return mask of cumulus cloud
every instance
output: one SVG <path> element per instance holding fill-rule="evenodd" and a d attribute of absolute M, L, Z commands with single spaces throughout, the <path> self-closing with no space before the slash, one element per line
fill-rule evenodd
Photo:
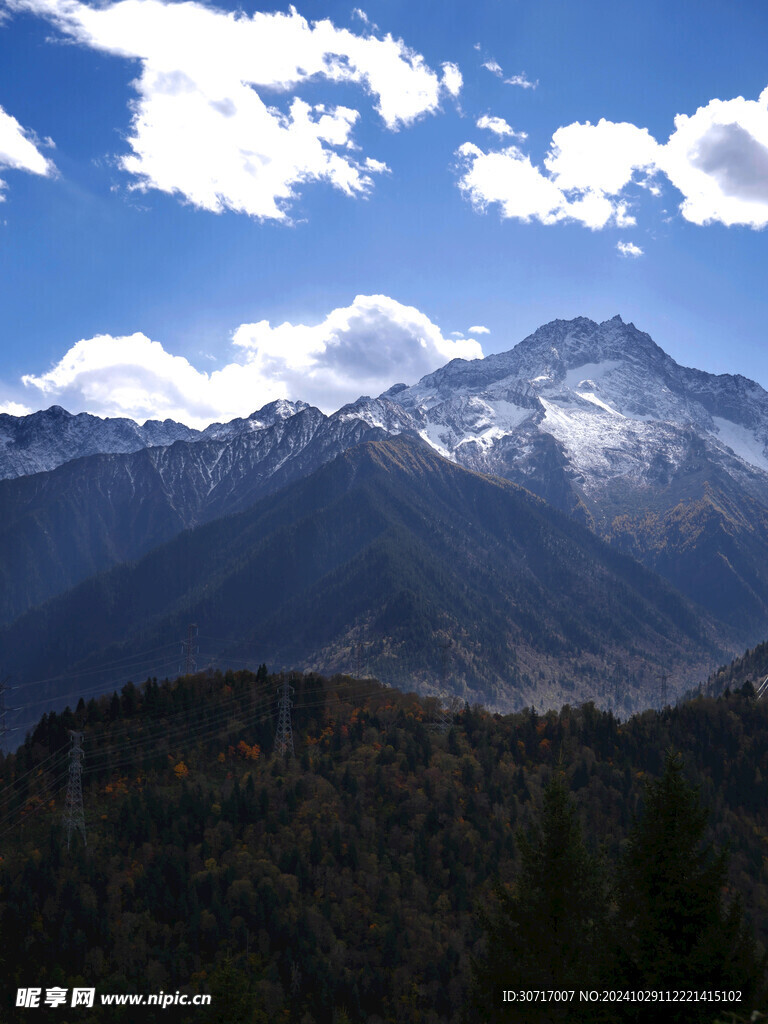
<path fill-rule="evenodd" d="M 476 325 L 468 328 L 467 333 L 479 335 L 490 334 L 490 329 L 484 326 L 480 325 Z"/>
<path fill-rule="evenodd" d="M 178 194 L 195 206 L 215 212 L 230 209 L 260 218 L 283 219 L 301 184 L 324 180 L 347 194 L 364 193 L 373 185 L 372 175 L 386 169 L 381 161 L 362 159 L 351 135 L 361 113 L 349 107 L 307 102 L 293 93 L 305 82 L 355 83 L 373 98 L 374 107 L 388 129 L 396 130 L 438 110 L 443 95 L 457 96 L 462 80 L 457 66 L 444 63 L 441 76 L 426 65 L 423 57 L 392 36 L 358 35 L 327 20 L 310 23 L 291 8 L 287 14 L 227 12 L 190 0 L 178 3 L 161 0 L 128 0 L 92 7 L 75 0 L 9 0 L 12 7 L 34 12 L 51 20 L 65 34 L 87 47 L 142 63 L 133 86 L 137 92 L 128 139 L 132 152 L 121 159 L 122 168 L 135 178 L 134 187 Z"/>
<path fill-rule="evenodd" d="M 21 379 L 27 388 L 74 411 L 88 411 L 99 415 L 126 416 L 138 420 L 169 417 L 200 427 L 211 422 L 246 415 L 276 398 L 303 399 L 329 412 L 365 393 L 378 395 L 398 379 L 411 383 L 455 357 L 482 358 L 482 348 L 475 339 L 448 339 L 423 312 L 382 295 L 358 296 L 350 306 L 334 309 L 318 325 L 284 323 L 273 327 L 267 320 L 240 325 L 231 338 L 239 357 L 209 373 L 196 369 L 186 358 L 168 353 L 161 344 L 139 333 L 123 337 L 104 335 L 78 341 L 49 372 L 40 375 L 28 374 Z"/>
<path fill-rule="evenodd" d="M 621 256 L 628 257 L 638 257 L 643 255 L 644 250 L 631 242 L 625 242 L 619 241 L 616 247 Z"/>
<path fill-rule="evenodd" d="M 714 99 L 691 116 L 679 115 L 675 118 L 675 129 L 659 159 L 659 166 L 685 197 L 680 210 L 686 219 L 699 225 L 718 221 L 727 225 L 743 224 L 760 229 L 768 224 L 768 87 L 756 101 L 740 97 L 727 101 Z"/>
<path fill-rule="evenodd" d="M 0 169 L 17 169 L 44 176 L 48 176 L 56 172 L 53 163 L 44 157 L 38 148 L 37 141 L 32 133 L 24 129 L 17 119 L 0 107 Z M 6 183 L 0 180 L 0 200 L 4 198 L 2 194 Z"/>
<path fill-rule="evenodd" d="M 15 401 L 6 401 L 4 402 L 0 402 L 0 414 L 5 414 L 18 417 L 27 415 L 32 412 L 32 408 Z"/>
<path fill-rule="evenodd" d="M 616 123 L 601 119 L 597 125 L 576 123 L 558 129 L 553 135 L 551 148 L 544 161 L 545 166 L 559 188 L 566 193 L 573 190 L 616 196 L 631 180 L 635 171 L 652 168 L 657 158 L 659 146 L 648 131 L 626 122 Z"/>
<path fill-rule="evenodd" d="M 492 204 L 499 204 L 503 218 L 514 218 L 526 221 L 536 219 L 547 225 L 570 219 L 577 220 L 592 228 L 603 227 L 615 212 L 614 204 L 607 198 L 597 193 L 589 192 L 571 201 L 552 178 L 542 173 L 519 148 L 512 146 L 499 151 L 486 152 L 471 143 L 465 143 L 457 150 L 462 172 L 458 185 L 478 210 L 485 210 Z"/>
<path fill-rule="evenodd" d="M 768 226 L 768 87 L 756 101 L 740 97 L 726 102 L 716 98 L 690 116 L 680 114 L 674 119 L 675 130 L 664 144 L 659 142 L 646 129 L 627 122 L 572 123 L 556 130 L 541 168 L 517 146 L 486 152 L 469 141 L 457 149 L 460 170 L 459 187 L 479 210 L 497 203 L 504 218 L 536 219 L 547 225 L 571 219 L 595 230 L 607 226 L 628 227 L 635 224 L 630 187 L 638 186 L 657 198 L 661 193 L 658 177 L 663 173 L 682 194 L 681 214 L 696 225 L 717 222 L 727 225 L 742 224 L 757 228 Z M 505 122 L 485 116 L 476 125 L 506 137 Z"/>
<path fill-rule="evenodd" d="M 494 116 L 484 115 L 477 119 L 476 124 L 478 128 L 489 130 L 502 138 L 506 136 L 520 139 L 523 141 L 527 139 L 527 133 L 515 131 L 503 118 Z"/>
<path fill-rule="evenodd" d="M 535 218 L 547 225 L 571 219 L 593 229 L 603 228 L 611 222 L 619 226 L 628 226 L 634 223 L 626 202 L 618 195 L 632 181 L 635 171 L 652 169 L 658 146 L 646 130 L 627 123 L 615 123 L 602 120 L 597 125 L 575 123 L 561 128 L 553 135 L 551 147 L 544 161 L 544 170 L 533 165 L 529 157 L 515 145 L 499 151 L 486 152 L 470 143 L 465 143 L 458 151 L 463 170 L 459 185 L 477 208 L 486 209 L 490 203 L 499 203 L 504 217 L 528 220 Z"/>

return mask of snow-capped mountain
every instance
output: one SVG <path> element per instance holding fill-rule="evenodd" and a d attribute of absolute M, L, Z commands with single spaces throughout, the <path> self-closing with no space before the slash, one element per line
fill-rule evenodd
<path fill-rule="evenodd" d="M 51 470 L 64 463 L 80 457 L 97 454 L 127 454 L 151 447 L 169 446 L 176 441 L 223 440 L 264 428 L 287 418 L 308 407 L 308 403 L 279 400 L 265 406 L 246 419 L 236 419 L 224 424 L 214 423 L 201 432 L 169 419 L 163 421 L 147 420 L 142 426 L 127 418 L 103 418 L 86 413 L 74 415 L 55 405 L 46 410 L 19 417 L 0 413 L 0 480 L 18 477 Z"/>
<path fill-rule="evenodd" d="M 172 420 L 159 421 L 149 420 L 142 427 L 132 420 L 123 418 L 102 418 L 85 413 L 74 415 L 55 405 L 48 409 L 19 417 L 0 413 L 0 479 L 13 478 L 50 470 L 63 463 L 82 456 L 108 452 L 124 453 L 137 451 L 150 446 L 170 444 L 177 440 L 192 440 L 200 433 Z"/>
<path fill-rule="evenodd" d="M 718 376 L 680 366 L 646 335 L 617 316 L 601 325 L 585 318 L 546 324 L 510 351 L 475 361 L 455 360 L 411 387 L 388 392 L 388 398 L 413 414 L 422 437 L 448 457 L 471 467 L 525 480 L 535 491 L 550 490 L 552 483 L 536 464 L 543 444 L 554 443 L 573 496 L 599 516 L 608 495 L 620 489 L 665 486 L 703 443 L 706 456 L 758 496 L 768 498 L 768 394 L 758 384 L 739 376 Z"/>
<path fill-rule="evenodd" d="M 743 628 L 745 642 L 753 642 L 768 633 L 768 507 L 768 392 L 743 376 L 716 375 L 680 366 L 646 335 L 618 316 L 599 324 L 585 318 L 547 323 L 510 351 L 475 361 L 455 360 L 410 387 L 394 386 L 381 398 L 410 412 L 419 435 L 443 455 L 471 469 L 506 477 L 588 523 L 596 532 L 665 576 L 682 591 L 737 628 Z"/>
<path fill-rule="evenodd" d="M 0 602 L 0 622 L 116 561 L 134 558 L 183 529 L 241 509 L 318 468 L 361 440 L 405 433 L 418 435 L 439 453 L 464 467 L 510 479 L 591 526 L 598 534 L 668 578 L 674 585 L 744 634 L 745 643 L 768 634 L 768 392 L 742 376 L 714 375 L 680 366 L 646 335 L 617 316 L 600 324 L 585 318 L 547 323 L 510 351 L 471 361 L 456 359 L 412 386 L 397 383 L 377 398 L 363 397 L 328 416 L 302 402 L 275 401 L 249 417 L 195 431 L 173 422 L 137 424 L 51 410 L 24 418 L 0 417 L 0 472 L 26 477 L 0 482 L 0 568 L 7 600 Z"/>

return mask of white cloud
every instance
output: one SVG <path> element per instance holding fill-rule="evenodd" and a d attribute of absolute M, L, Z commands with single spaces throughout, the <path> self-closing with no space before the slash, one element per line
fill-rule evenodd
<path fill-rule="evenodd" d="M 519 139 L 523 141 L 528 138 L 527 133 L 515 131 L 503 118 L 487 115 L 483 115 L 475 122 L 478 128 L 489 130 L 501 137 L 506 136 Z"/>
<path fill-rule="evenodd" d="M 448 62 L 442 64 L 443 75 L 442 78 L 442 84 L 446 91 L 454 98 L 458 96 L 463 84 L 463 78 L 460 70 L 456 64 Z"/>
<path fill-rule="evenodd" d="M 479 335 L 490 334 L 490 329 L 484 326 L 480 325 L 476 325 L 468 328 L 467 333 Z"/>
<path fill-rule="evenodd" d="M 616 246 L 617 249 L 621 256 L 635 258 L 643 255 L 644 250 L 631 242 L 623 242 L 619 241 Z"/>
<path fill-rule="evenodd" d="M 503 77 L 503 71 L 500 65 L 494 59 L 490 59 L 484 62 L 483 62 L 482 66 L 498 77 Z"/>
<path fill-rule="evenodd" d="M 516 146 L 488 153 L 467 142 L 458 151 L 464 170 L 459 185 L 475 206 L 484 210 L 490 203 L 499 203 L 504 218 L 537 219 L 546 225 L 568 220 L 578 221 L 593 229 L 603 228 L 610 223 L 624 227 L 635 224 L 626 202 L 617 196 L 632 181 L 635 171 L 652 169 L 658 146 L 646 130 L 627 123 L 619 124 L 602 120 L 596 125 L 576 123 L 556 130 L 542 171 Z M 487 123 L 478 122 L 478 127 L 490 127 Z"/>
<path fill-rule="evenodd" d="M 691 116 L 679 115 L 675 118 L 675 129 L 659 158 L 659 166 L 685 197 L 680 210 L 686 219 L 699 225 L 718 221 L 727 225 L 744 224 L 758 229 L 768 225 L 768 87 L 755 102 L 740 97 L 727 101 L 714 99 Z"/>
<path fill-rule="evenodd" d="M 124 337 L 102 335 L 77 342 L 48 373 L 23 376 L 23 385 L 73 411 L 87 411 L 101 415 L 129 417 L 138 420 L 169 417 L 197 426 L 246 414 L 277 398 L 303 399 L 330 412 L 364 393 L 377 395 L 396 381 L 414 382 L 454 357 L 482 358 L 481 344 L 473 339 L 450 340 L 423 312 L 383 295 L 357 296 L 350 306 L 333 310 L 316 326 L 286 323 L 273 327 L 266 321 L 240 325 L 231 338 L 240 358 L 210 373 L 197 370 L 185 358 L 168 353 L 161 344 L 139 333 Z"/>
<path fill-rule="evenodd" d="M 579 221 L 592 228 L 604 227 L 616 211 L 616 206 L 603 195 L 591 192 L 569 199 L 552 178 L 545 175 L 516 147 L 487 153 L 470 143 L 464 143 L 457 152 L 463 171 L 458 185 L 477 209 L 484 210 L 498 202 L 503 218 L 515 218 L 527 221 L 534 219 L 548 225 L 571 219 Z"/>
<path fill-rule="evenodd" d="M 230 209 L 261 218 L 283 219 L 301 184 L 323 180 L 348 194 L 365 193 L 372 185 L 371 174 L 384 170 L 384 163 L 360 159 L 351 135 L 360 111 L 348 107 L 309 103 L 297 96 L 284 100 L 305 82 L 356 83 L 372 96 L 375 108 L 388 129 L 395 130 L 437 110 L 444 94 L 456 96 L 462 84 L 458 67 L 444 63 L 441 77 L 426 64 L 422 56 L 391 36 L 358 35 L 324 20 L 311 24 L 291 8 L 288 14 L 227 12 L 190 0 L 169 3 L 162 0 L 123 0 L 94 8 L 75 0 L 10 0 L 13 7 L 32 11 L 52 20 L 63 33 L 94 49 L 142 62 L 139 75 L 132 84 L 137 93 L 128 140 L 133 153 L 122 157 L 121 166 L 137 179 L 134 187 L 179 194 L 195 206 L 215 212 Z"/>
<path fill-rule="evenodd" d="M 631 180 L 635 171 L 653 167 L 658 155 L 658 145 L 647 130 L 626 122 L 616 123 L 601 119 L 597 125 L 576 123 L 557 129 L 552 138 L 552 146 L 544 161 L 545 166 L 559 188 L 564 191 L 577 190 L 616 196 Z"/>
<path fill-rule="evenodd" d="M 0 169 L 17 169 L 44 176 L 48 176 L 56 172 L 53 163 L 44 157 L 37 147 L 34 136 L 0 106 Z M 0 200 L 6 184 L 0 179 Z"/>
<path fill-rule="evenodd" d="M 697 224 L 719 223 L 760 228 L 768 226 L 768 87 L 755 102 L 741 97 L 725 102 L 715 98 L 691 116 L 677 115 L 675 129 L 666 143 L 659 143 L 646 129 L 627 122 L 572 123 L 556 130 L 541 169 L 516 145 L 488 153 L 468 141 L 457 150 L 461 172 L 458 185 L 480 211 L 498 203 L 503 218 L 536 219 L 547 225 L 574 219 L 595 230 L 606 226 L 631 227 L 636 223 L 627 189 L 634 185 L 655 197 L 662 195 L 658 177 L 664 173 L 684 197 L 679 210 L 686 219 Z M 509 135 L 505 121 L 485 116 L 476 125 L 496 132 L 501 137 Z"/>
<path fill-rule="evenodd" d="M 528 79 L 525 72 L 520 73 L 522 74 L 515 75 L 510 78 L 504 80 L 505 84 L 521 87 L 525 89 L 536 89 L 539 83 L 537 79 L 534 83 Z"/>
<path fill-rule="evenodd" d="M 14 401 L 7 401 L 0 403 L 0 414 L 5 414 L 15 416 L 24 416 L 29 414 L 33 411 L 30 407 Z"/>

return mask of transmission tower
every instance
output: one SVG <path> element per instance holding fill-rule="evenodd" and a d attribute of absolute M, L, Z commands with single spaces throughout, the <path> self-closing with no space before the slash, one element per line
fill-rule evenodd
<path fill-rule="evenodd" d="M 279 697 L 278 722 L 275 744 L 275 751 L 277 755 L 283 757 L 294 756 L 294 750 L 291 717 L 292 694 L 294 690 L 285 677 L 280 688 L 277 692 Z"/>
<path fill-rule="evenodd" d="M 435 715 L 436 721 L 428 726 L 431 730 L 444 734 L 449 732 L 454 722 L 454 718 L 461 708 L 461 699 L 457 696 L 449 694 L 447 691 L 442 691 L 438 696 L 439 702 L 437 706 Z"/>
<path fill-rule="evenodd" d="M 187 637 L 182 641 L 181 650 L 183 661 L 179 668 L 180 674 L 189 675 L 196 672 L 197 666 L 193 656 L 199 652 L 199 648 L 194 644 L 198 634 L 198 628 L 196 624 L 189 624 L 187 630 Z"/>
<path fill-rule="evenodd" d="M 6 736 L 10 730 L 7 727 L 7 709 L 5 701 L 5 694 L 7 687 L 8 676 L 0 681 L 0 751 L 4 746 L 4 741 Z"/>
<path fill-rule="evenodd" d="M 441 652 L 441 688 L 445 691 L 446 684 L 448 657 L 448 653 L 453 644 L 452 639 L 448 639 L 439 645 Z"/>
<path fill-rule="evenodd" d="M 667 693 L 667 674 L 663 670 L 660 676 L 660 708 L 662 709 L 668 704 Z"/>
<path fill-rule="evenodd" d="M 67 837 L 67 847 L 69 851 L 72 832 L 79 831 L 82 837 L 84 845 L 87 845 L 84 816 L 82 789 L 82 773 L 84 753 L 82 746 L 83 732 L 69 730 L 72 741 L 72 746 L 69 752 L 69 776 L 66 795 L 64 817 L 64 825 Z"/>
<path fill-rule="evenodd" d="M 429 727 L 434 731 L 445 733 L 449 731 L 453 723 L 453 717 L 457 713 L 460 702 L 457 698 L 449 693 L 447 686 L 447 669 L 449 652 L 453 645 L 452 639 L 448 639 L 439 644 L 441 655 L 441 685 L 440 690 L 436 695 L 439 702 L 436 707 L 435 720 Z"/>

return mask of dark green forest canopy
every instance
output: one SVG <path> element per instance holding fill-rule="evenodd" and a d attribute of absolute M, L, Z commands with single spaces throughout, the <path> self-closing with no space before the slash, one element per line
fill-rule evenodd
<path fill-rule="evenodd" d="M 503 717 L 465 706 L 447 734 L 431 728 L 438 720 L 435 701 L 347 677 L 293 676 L 295 758 L 286 763 L 273 756 L 276 689 L 281 681 L 263 668 L 257 673 L 202 674 L 173 682 L 150 682 L 43 719 L 18 752 L 0 761 L 0 907 L 6 999 L 35 972 L 36 984 L 95 984 L 101 992 L 211 991 L 215 1005 L 186 1018 L 166 1009 L 156 1019 L 208 1021 L 461 1021 L 469 1004 L 472 958 L 484 953 L 486 914 L 500 889 L 513 895 L 546 804 L 545 791 L 563 765 L 563 794 L 588 859 L 601 861 L 605 880 L 613 878 L 670 749 L 681 751 L 684 778 L 705 809 L 701 847 L 730 852 L 718 904 L 726 914 L 740 893 L 761 943 L 768 938 L 768 888 L 766 881 L 768 706 L 739 691 L 637 716 L 623 723 L 590 705 L 539 715 L 533 709 Z M 84 731 L 87 849 L 74 837 L 68 854 L 61 824 L 69 728 Z M 617 897 L 601 882 L 608 917 L 617 913 Z M 83 1020 L 120 1020 L 84 1010 Z"/>

